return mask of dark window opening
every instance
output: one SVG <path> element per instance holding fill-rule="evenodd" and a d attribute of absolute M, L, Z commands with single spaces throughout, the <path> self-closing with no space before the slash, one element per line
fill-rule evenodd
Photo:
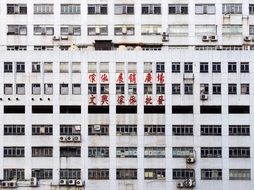
<path fill-rule="evenodd" d="M 200 106 L 200 113 L 203 114 L 221 114 L 221 106 Z"/>
<path fill-rule="evenodd" d="M 95 114 L 100 114 L 109 113 L 109 106 L 88 106 L 88 113 Z"/>
<path fill-rule="evenodd" d="M 144 106 L 144 113 L 147 114 L 152 113 L 165 114 L 165 106 Z"/>
<path fill-rule="evenodd" d="M 53 106 L 32 106 L 32 113 L 43 113 L 41 114 L 46 113 L 53 113 Z"/>
<path fill-rule="evenodd" d="M 94 46 L 95 48 L 95 50 L 111 50 L 113 47 L 112 41 L 110 40 L 95 40 Z"/>
<path fill-rule="evenodd" d="M 13 114 L 25 113 L 25 106 L 4 106 L 4 113 Z"/>
<path fill-rule="evenodd" d="M 172 106 L 172 113 L 175 114 L 189 114 L 193 113 L 193 106 Z"/>
<path fill-rule="evenodd" d="M 250 113 L 249 106 L 229 106 L 228 109 L 229 114 L 246 114 Z"/>
<path fill-rule="evenodd" d="M 127 114 L 132 113 L 137 113 L 137 106 L 116 106 L 116 113 L 119 114 L 117 113 L 122 114 L 129 113 Z"/>
<path fill-rule="evenodd" d="M 70 113 L 71 114 L 77 114 L 81 113 L 81 106 L 60 106 L 60 113 L 66 114 Z"/>

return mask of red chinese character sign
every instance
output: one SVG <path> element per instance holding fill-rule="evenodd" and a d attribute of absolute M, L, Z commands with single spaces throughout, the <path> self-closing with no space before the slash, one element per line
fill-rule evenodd
<path fill-rule="evenodd" d="M 135 73 L 129 73 L 128 76 L 128 83 L 132 84 L 136 84 L 137 82 L 137 74 Z"/>
<path fill-rule="evenodd" d="M 124 95 L 118 95 L 117 98 L 117 105 L 124 105 L 125 103 L 125 99 Z"/>
<path fill-rule="evenodd" d="M 160 84 L 164 84 L 165 82 L 165 77 L 164 73 L 157 73 L 156 82 Z"/>
<path fill-rule="evenodd" d="M 89 83 L 93 83 L 92 84 L 96 83 L 96 73 L 89 73 L 88 75 L 88 79 Z"/>
<path fill-rule="evenodd" d="M 157 95 L 157 105 L 165 105 L 165 97 L 162 93 L 161 95 Z"/>
<path fill-rule="evenodd" d="M 144 73 L 144 83 L 147 84 L 152 84 L 153 76 L 152 78 L 152 73 L 151 72 L 149 73 Z"/>
<path fill-rule="evenodd" d="M 124 84 L 124 73 L 116 73 L 116 83 L 119 84 Z"/>
<path fill-rule="evenodd" d="M 104 84 L 108 84 L 109 82 L 109 73 L 101 73 L 100 76 L 100 83 Z"/>
<path fill-rule="evenodd" d="M 144 98 L 144 104 L 147 105 L 152 105 L 153 104 L 152 95 L 145 95 Z"/>
<path fill-rule="evenodd" d="M 137 99 L 136 95 L 133 95 L 129 96 L 129 105 L 137 105 Z"/>
<path fill-rule="evenodd" d="M 105 94 L 101 95 L 101 102 L 100 100 L 101 105 L 109 105 L 109 95 L 108 94 Z"/>
<path fill-rule="evenodd" d="M 96 105 L 97 104 L 96 100 L 97 102 L 96 97 L 96 95 L 92 95 L 94 94 L 90 95 L 89 95 L 88 99 L 89 97 L 88 101 L 88 105 Z"/>

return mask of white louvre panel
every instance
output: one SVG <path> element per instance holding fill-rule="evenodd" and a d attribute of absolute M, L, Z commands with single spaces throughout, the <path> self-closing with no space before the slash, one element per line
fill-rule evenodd
<path fill-rule="evenodd" d="M 5 93 L 6 95 L 10 95 L 13 94 L 13 88 L 11 87 L 5 87 Z"/>
<path fill-rule="evenodd" d="M 68 87 L 61 87 L 61 94 L 66 95 L 67 95 L 69 91 Z"/>
<path fill-rule="evenodd" d="M 25 94 L 25 87 L 18 87 L 17 90 L 17 94 Z"/>
<path fill-rule="evenodd" d="M 81 87 L 73 87 L 73 94 L 81 94 Z"/>
<path fill-rule="evenodd" d="M 52 72 L 53 68 L 53 63 L 44 63 L 44 71 L 47 72 Z"/>
<path fill-rule="evenodd" d="M 53 86 L 49 85 L 46 85 L 45 89 L 46 87 L 45 92 L 45 93 L 49 95 L 52 94 L 53 94 Z"/>
<path fill-rule="evenodd" d="M 39 87 L 33 87 L 33 94 L 39 95 L 40 93 L 41 95 L 41 88 Z"/>

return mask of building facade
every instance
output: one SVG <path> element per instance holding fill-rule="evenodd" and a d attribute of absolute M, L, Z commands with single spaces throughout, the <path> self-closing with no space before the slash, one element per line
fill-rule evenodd
<path fill-rule="evenodd" d="M 53 1 L 47 0 L 35 2 L 5 0 L 0 3 L 1 25 L 0 52 L 0 137 L 0 172 L 1 188 L 35 189 L 86 189 L 90 190 L 113 189 L 125 190 L 198 189 L 234 190 L 241 188 L 248 190 L 253 189 L 254 164 L 253 155 L 254 121 L 253 117 L 254 109 L 253 95 L 254 91 L 253 41 L 254 29 L 254 1 L 168 1 L 164 0 L 151 2 L 142 0 L 138 1 L 109 0 L 83 1 Z"/>

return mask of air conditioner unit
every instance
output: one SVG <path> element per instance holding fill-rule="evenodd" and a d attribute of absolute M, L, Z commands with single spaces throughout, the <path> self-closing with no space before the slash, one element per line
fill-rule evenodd
<path fill-rule="evenodd" d="M 208 95 L 203 93 L 201 93 L 200 98 L 202 100 L 208 100 Z"/>
<path fill-rule="evenodd" d="M 80 131 L 81 129 L 81 125 L 75 125 L 75 129 L 76 131 Z"/>
<path fill-rule="evenodd" d="M 76 180 L 74 179 L 68 179 L 68 185 L 70 186 L 74 186 L 76 184 Z"/>
<path fill-rule="evenodd" d="M 93 128 L 94 131 L 100 131 L 101 129 L 100 125 L 94 125 Z"/>
<path fill-rule="evenodd" d="M 184 187 L 189 188 L 196 186 L 195 185 L 195 181 L 192 179 L 186 179 L 183 183 Z"/>
<path fill-rule="evenodd" d="M 210 40 L 213 42 L 214 42 L 218 41 L 218 37 L 214 35 L 212 36 L 210 36 Z"/>
<path fill-rule="evenodd" d="M 195 158 L 190 156 L 186 158 L 186 163 L 195 163 Z"/>
<path fill-rule="evenodd" d="M 84 185 L 83 184 L 82 180 L 78 179 L 77 181 L 76 179 L 76 186 L 80 187 Z"/>
<path fill-rule="evenodd" d="M 9 181 L 8 184 L 9 189 L 10 188 L 14 188 L 17 187 L 17 182 L 15 181 Z"/>
<path fill-rule="evenodd" d="M 60 39 L 61 38 L 57 36 L 53 36 L 52 40 L 55 41 L 59 41 Z"/>
<path fill-rule="evenodd" d="M 59 139 L 60 142 L 65 142 L 66 140 L 66 136 L 60 136 Z"/>
<path fill-rule="evenodd" d="M 9 187 L 9 181 L 4 181 L 1 183 L 1 187 L 5 188 L 8 187 Z"/>
<path fill-rule="evenodd" d="M 59 184 L 61 186 L 63 186 L 67 185 L 67 180 L 65 179 L 60 179 Z"/>
<path fill-rule="evenodd" d="M 178 182 L 176 185 L 177 188 L 183 188 L 184 186 L 183 182 Z"/>
<path fill-rule="evenodd" d="M 100 27 L 96 27 L 95 33 L 97 34 L 95 35 L 99 35 L 100 33 Z"/>
<path fill-rule="evenodd" d="M 209 40 L 209 36 L 202 36 L 202 41 L 204 42 L 208 42 Z"/>
<path fill-rule="evenodd" d="M 253 39 L 249 36 L 245 36 L 244 39 L 245 42 L 249 42 Z"/>
<path fill-rule="evenodd" d="M 68 36 L 61 36 L 61 40 L 68 40 Z"/>
<path fill-rule="evenodd" d="M 66 141 L 70 142 L 73 141 L 73 136 L 66 136 Z"/>
<path fill-rule="evenodd" d="M 219 50 L 223 50 L 223 46 L 217 46 L 216 49 Z"/>
<path fill-rule="evenodd" d="M 122 34 L 125 35 L 127 34 L 127 27 L 122 27 Z"/>
<path fill-rule="evenodd" d="M 32 177 L 30 181 L 30 186 L 34 187 L 38 186 L 38 181 L 36 177 Z"/>
<path fill-rule="evenodd" d="M 165 32 L 163 32 L 162 37 L 162 41 L 165 42 L 169 41 L 169 37 L 167 33 Z"/>
<path fill-rule="evenodd" d="M 77 135 L 73 136 L 73 141 L 76 142 L 80 142 L 81 140 L 81 136 L 80 135 Z"/>

